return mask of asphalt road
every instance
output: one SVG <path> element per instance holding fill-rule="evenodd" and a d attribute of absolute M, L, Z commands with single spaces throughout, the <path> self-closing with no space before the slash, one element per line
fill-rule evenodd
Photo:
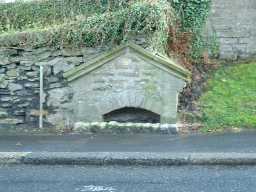
<path fill-rule="evenodd" d="M 92 192 L 90 191 L 99 192 L 246 192 L 255 192 L 256 186 L 256 167 L 233 167 L 213 166 L 209 167 L 199 166 L 161 167 L 95 167 L 73 166 L 2 166 L 0 168 L 0 191 L 3 192 Z"/>
<path fill-rule="evenodd" d="M 45 151 L 50 152 L 235 152 L 242 153 L 244 152 L 249 153 L 251 152 L 256 153 L 256 141 L 255 143 L 256 134 L 255 130 L 250 132 L 245 132 L 234 134 L 224 134 L 198 135 L 186 136 L 176 135 L 146 134 L 124 135 L 125 134 L 117 135 L 75 135 L 53 136 L 0 136 L 0 151 L 3 152 L 41 152 Z"/>

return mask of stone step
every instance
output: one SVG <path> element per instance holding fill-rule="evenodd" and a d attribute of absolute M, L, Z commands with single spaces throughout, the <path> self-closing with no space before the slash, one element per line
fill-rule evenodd
<path fill-rule="evenodd" d="M 161 133 L 172 134 L 176 134 L 178 133 L 178 129 L 176 124 L 166 124 L 154 123 L 156 124 L 150 123 L 121 123 L 113 121 L 109 122 L 78 122 L 74 124 L 74 127 L 73 131 L 79 133 L 83 133 L 94 132 L 99 133 L 97 132 L 108 133 L 152 133 Z"/>

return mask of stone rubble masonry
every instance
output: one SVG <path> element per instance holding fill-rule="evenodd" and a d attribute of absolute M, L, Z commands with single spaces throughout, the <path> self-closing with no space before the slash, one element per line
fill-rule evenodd
<path fill-rule="evenodd" d="M 210 14 L 207 26 L 207 33 L 209 38 L 216 35 L 219 46 L 219 59 L 225 59 L 234 60 L 241 59 L 256 58 L 256 0 L 213 0 L 212 4 L 212 8 Z"/>
<path fill-rule="evenodd" d="M 44 66 L 44 94 L 43 98 L 44 104 L 44 108 L 43 112 L 44 118 L 44 127 L 49 128 L 53 127 L 56 129 L 71 129 L 74 123 L 74 114 L 70 113 L 70 109 L 74 108 L 73 103 L 75 93 L 70 84 L 64 77 L 64 73 L 74 68 L 82 65 L 85 66 L 100 55 L 113 49 L 107 45 L 91 48 L 86 47 L 76 48 L 68 48 L 58 49 L 49 47 L 31 48 L 0 48 L 0 130 L 15 128 L 19 128 L 28 130 L 38 128 L 39 121 L 40 83 L 40 73 L 39 75 L 40 66 Z M 125 77 L 125 81 L 130 78 L 134 77 L 135 73 L 130 71 L 125 65 L 121 65 L 117 75 L 121 79 L 112 79 L 113 69 L 109 70 L 107 67 L 104 72 L 104 77 L 112 81 L 117 87 L 123 83 L 121 77 Z M 89 86 L 82 83 L 82 88 L 93 86 L 93 90 L 102 95 L 102 89 L 106 89 L 109 87 L 102 87 L 102 81 L 97 82 L 97 75 L 101 75 L 102 70 L 98 70 L 99 74 L 95 74 L 95 82 Z M 148 45 L 141 41 L 143 37 L 136 37 L 133 42 L 146 49 Z M 152 67 L 144 70 L 145 78 L 152 76 Z M 97 95 L 87 99 L 93 101 L 101 95 Z M 148 87 L 148 91 L 156 87 Z M 151 81 L 152 79 L 145 79 L 145 81 Z M 127 86 L 133 86 L 126 83 Z M 176 105 L 171 108 L 175 109 Z M 154 73 L 158 69 L 154 69 Z M 170 94 L 166 98 L 170 98 Z"/>
<path fill-rule="evenodd" d="M 93 48 L 69 49 L 58 50 L 51 48 L 46 47 L 33 49 L 23 48 L 1 48 L 0 51 L 0 128 L 11 128 L 13 127 L 38 128 L 39 104 L 39 75 L 39 66 L 44 65 L 44 88 L 45 94 L 43 99 L 45 100 L 44 105 L 45 125 L 48 126 L 52 123 L 47 119 L 54 121 L 58 120 L 58 111 L 63 109 L 59 106 L 68 107 L 66 104 L 72 96 L 65 82 L 62 74 L 76 66 L 86 63 L 91 58 L 95 57 L 105 50 L 106 47 Z"/>

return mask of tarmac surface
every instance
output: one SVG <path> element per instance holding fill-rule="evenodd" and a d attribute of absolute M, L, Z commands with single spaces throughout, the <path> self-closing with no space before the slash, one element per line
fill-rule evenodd
<path fill-rule="evenodd" d="M 238 166 L 232 167 L 228 166 L 186 166 L 156 167 L 142 167 L 138 166 L 134 167 L 118 166 L 56 166 L 39 166 L 23 165 L 15 166 L 0 165 L 0 191 L 7 192 L 93 192 L 180 192 L 255 192 L 256 186 L 256 166 Z"/>
<path fill-rule="evenodd" d="M 216 134 L 212 135 L 193 135 L 187 136 L 175 135 L 155 134 L 115 135 L 73 135 L 51 136 L 0 136 L 0 152 L 184 152 L 192 152 L 209 153 L 213 152 L 217 153 L 219 152 L 224 153 L 228 152 L 245 153 L 256 153 L 256 132 L 250 131 L 249 132 Z"/>
<path fill-rule="evenodd" d="M 0 136 L 0 181 L 0 191 L 9 192 L 92 192 L 205 192 L 254 192 L 256 188 L 256 132 L 243 132 L 235 134 L 195 135 L 186 136 L 176 135 L 139 134 L 133 135 L 74 135 L 52 136 Z M 154 166 L 141 166 L 151 164 L 155 162 Z M 177 166 L 183 164 L 188 166 Z"/>

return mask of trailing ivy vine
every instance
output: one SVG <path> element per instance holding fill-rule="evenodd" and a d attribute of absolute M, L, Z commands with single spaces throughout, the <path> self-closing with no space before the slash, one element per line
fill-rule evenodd
<path fill-rule="evenodd" d="M 163 53 L 168 53 L 168 45 L 170 38 L 170 28 L 174 28 L 178 33 L 186 32 L 191 34 L 192 38 L 190 50 L 190 54 L 194 59 L 199 58 L 204 50 L 206 45 L 202 37 L 202 32 L 210 7 L 210 0 L 57 0 L 47 0 L 45 1 L 39 1 L 25 2 L 19 1 L 15 3 L 0 4 L 0 34 L 0 46 L 41 46 L 45 45 L 61 47 L 66 45 L 81 46 L 93 46 L 110 42 L 119 43 L 127 40 L 134 35 L 143 34 L 154 49 Z"/>
<path fill-rule="evenodd" d="M 191 50 L 191 54 L 192 58 L 197 59 L 202 56 L 203 52 L 204 52 L 207 45 L 205 41 L 204 40 L 202 33 L 208 16 L 211 5 L 211 0 L 169 0 L 172 4 L 176 12 L 176 13 L 180 19 L 180 23 L 181 25 L 180 30 L 184 32 L 190 32 L 192 35 Z"/>

